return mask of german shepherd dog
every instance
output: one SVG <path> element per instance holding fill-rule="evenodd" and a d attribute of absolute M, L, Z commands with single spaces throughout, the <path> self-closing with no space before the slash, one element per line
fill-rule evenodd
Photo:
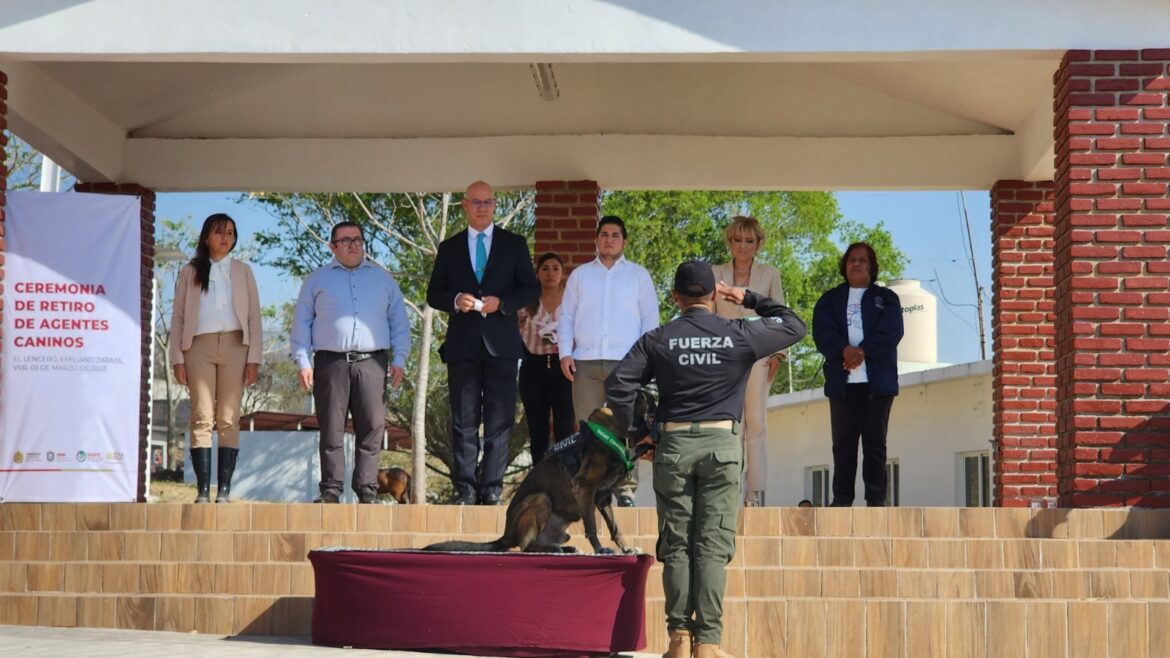
<path fill-rule="evenodd" d="M 404 469 L 396 467 L 385 469 L 378 469 L 377 478 L 377 495 L 389 495 L 392 501 L 403 504 L 413 502 L 412 481 L 411 475 Z"/>
<path fill-rule="evenodd" d="M 598 538 L 595 509 L 601 513 L 614 543 L 624 554 L 633 552 L 626 544 L 615 522 L 612 507 L 613 490 L 628 474 L 626 459 L 634 463 L 650 447 L 642 446 L 622 456 L 596 436 L 586 422 L 582 422 L 579 431 L 551 448 L 543 460 L 533 467 L 510 500 L 506 513 L 505 531 L 499 539 L 488 542 L 448 541 L 425 546 L 424 551 L 501 552 L 516 548 L 523 552 L 576 552 L 572 547 L 562 546 L 571 538 L 565 530 L 572 523 L 583 519 L 585 534 L 596 554 L 612 554 L 613 550 L 602 546 Z M 649 434 L 653 426 L 655 403 L 648 393 L 639 391 L 635 407 L 638 429 L 633 436 Z M 608 408 L 599 408 L 589 415 L 588 422 L 602 427 L 624 444 L 624 428 L 618 428 L 612 413 Z"/>

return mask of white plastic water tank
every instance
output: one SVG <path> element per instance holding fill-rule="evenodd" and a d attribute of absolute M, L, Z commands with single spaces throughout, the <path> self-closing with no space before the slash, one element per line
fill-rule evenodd
<path fill-rule="evenodd" d="M 887 286 L 899 296 L 903 310 L 904 336 L 898 347 L 898 361 L 936 363 L 938 339 L 937 330 L 937 300 L 931 292 L 923 288 L 920 281 L 913 279 L 896 279 L 889 282 Z"/>

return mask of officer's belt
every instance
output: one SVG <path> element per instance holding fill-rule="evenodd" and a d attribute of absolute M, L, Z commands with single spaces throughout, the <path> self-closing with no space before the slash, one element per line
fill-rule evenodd
<path fill-rule="evenodd" d="M 706 429 L 718 429 L 733 430 L 735 421 L 727 419 L 722 420 L 692 421 L 668 421 L 663 423 L 663 429 L 668 432 L 672 431 Z"/>

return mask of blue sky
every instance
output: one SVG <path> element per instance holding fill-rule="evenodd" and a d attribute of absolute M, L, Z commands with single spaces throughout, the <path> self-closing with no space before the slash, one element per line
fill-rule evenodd
<path fill-rule="evenodd" d="M 938 298 L 938 357 L 941 362 L 962 363 L 979 360 L 980 354 L 975 307 L 976 295 L 957 192 L 841 192 L 836 194 L 842 215 L 870 226 L 882 222 L 893 235 L 895 244 L 910 258 L 903 277 L 918 279 Z M 205 217 L 215 212 L 227 212 L 236 219 L 242 240 L 247 241 L 255 231 L 275 221 L 261 206 L 238 202 L 239 193 L 161 193 L 157 196 L 156 215 L 159 219 L 183 219 L 197 229 Z M 984 314 L 989 356 L 990 352 L 991 250 L 989 193 L 985 192 L 965 192 L 965 196 L 979 280 L 984 289 Z M 255 267 L 262 301 L 266 304 L 296 297 L 300 283 L 272 268 Z"/>

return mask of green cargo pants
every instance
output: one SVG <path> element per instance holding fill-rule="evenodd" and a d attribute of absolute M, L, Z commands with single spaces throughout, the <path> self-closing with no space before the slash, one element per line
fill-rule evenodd
<path fill-rule="evenodd" d="M 692 426 L 688 428 L 664 432 L 654 455 L 653 482 L 657 500 L 658 526 L 657 559 L 662 562 L 668 632 L 686 628 L 698 642 L 717 645 L 721 642 L 723 602 L 726 582 L 726 566 L 734 556 L 737 521 L 740 505 L 740 483 L 742 456 L 739 427 L 737 422 L 732 430 Z"/>

